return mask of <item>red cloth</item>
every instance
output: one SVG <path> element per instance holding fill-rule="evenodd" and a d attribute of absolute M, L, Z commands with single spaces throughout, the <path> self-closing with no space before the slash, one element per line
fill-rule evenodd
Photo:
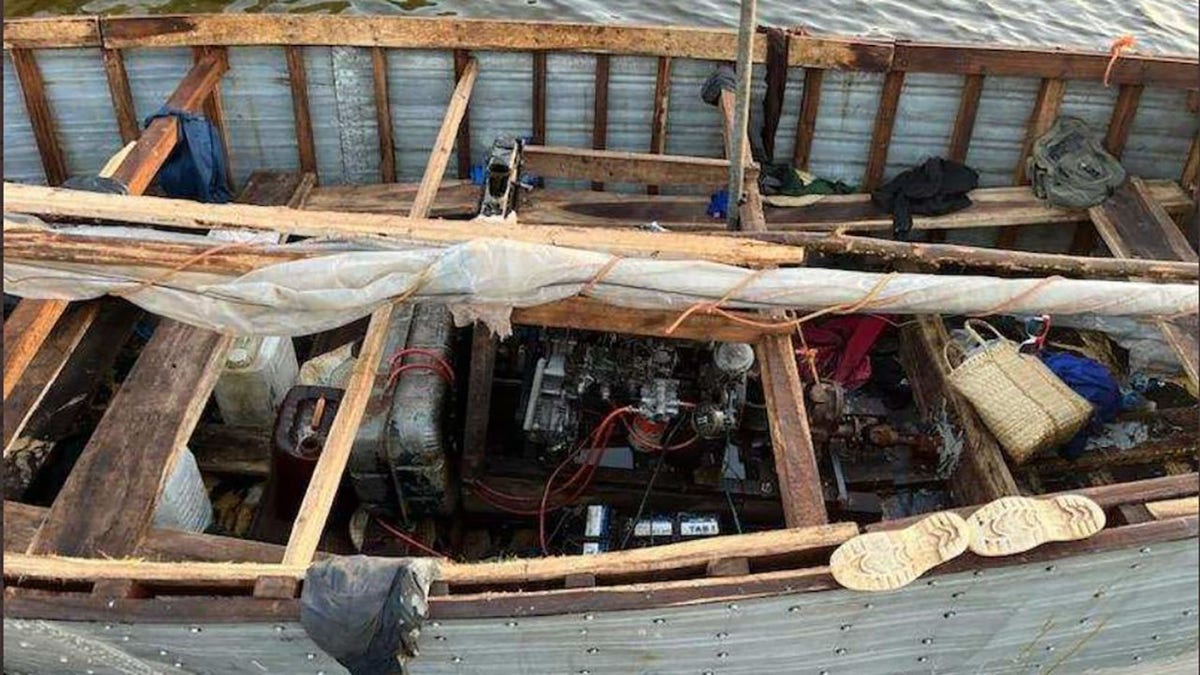
<path fill-rule="evenodd" d="M 871 375 L 869 352 L 888 324 L 884 318 L 868 315 L 852 315 L 833 318 L 817 324 L 803 324 L 801 329 L 808 346 L 813 352 L 817 372 L 822 379 L 835 381 L 847 389 L 854 389 L 868 381 Z M 800 373 L 805 377 L 811 377 L 811 370 L 804 366 L 805 356 L 801 348 L 797 352 L 801 364 Z"/>

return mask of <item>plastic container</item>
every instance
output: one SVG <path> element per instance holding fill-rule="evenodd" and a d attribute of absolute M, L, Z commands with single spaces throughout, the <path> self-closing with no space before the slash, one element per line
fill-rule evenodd
<path fill-rule="evenodd" d="M 345 388 L 357 359 L 352 355 L 353 343 L 347 343 L 338 349 L 319 355 L 300 365 L 298 385 Z"/>
<path fill-rule="evenodd" d="M 291 337 L 242 337 L 236 339 L 228 353 L 224 370 L 215 387 L 214 395 L 225 424 L 269 429 L 273 426 L 277 407 L 298 378 L 299 368 Z"/>
<path fill-rule="evenodd" d="M 212 506 L 195 458 L 190 449 L 185 447 L 180 450 L 180 455 L 167 479 L 153 517 L 154 527 L 174 529 L 197 533 L 203 532 L 212 522 Z"/>

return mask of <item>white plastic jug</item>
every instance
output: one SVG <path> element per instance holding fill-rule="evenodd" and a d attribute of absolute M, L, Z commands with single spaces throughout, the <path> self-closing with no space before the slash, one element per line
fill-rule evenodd
<path fill-rule="evenodd" d="M 154 513 L 153 522 L 155 527 L 174 529 L 198 533 L 203 532 L 212 521 L 212 506 L 195 458 L 190 449 L 184 446 L 165 484 Z"/>
<path fill-rule="evenodd" d="M 299 368 L 292 340 L 288 337 L 239 337 L 228 352 L 224 371 L 215 386 L 214 395 L 223 419 L 229 425 L 269 428 L 273 427 L 277 407 L 297 380 Z"/>

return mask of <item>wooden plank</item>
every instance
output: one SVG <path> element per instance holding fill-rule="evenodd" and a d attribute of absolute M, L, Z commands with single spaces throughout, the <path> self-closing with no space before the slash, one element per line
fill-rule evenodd
<path fill-rule="evenodd" d="M 465 123 L 458 126 L 457 138 L 455 142 L 457 149 L 458 179 L 466 179 L 470 177 L 472 161 L 471 152 L 471 139 L 469 113 L 465 113 Z M 456 89 L 466 75 L 468 64 L 475 63 L 468 51 L 457 48 L 454 52 L 454 73 L 456 85 Z"/>
<path fill-rule="evenodd" d="M 804 404 L 803 394 L 790 335 L 772 335 L 761 339 L 756 348 L 766 405 L 769 414 L 772 450 L 774 455 L 777 481 L 787 526 L 791 528 L 822 524 L 828 521 L 817 463 Z"/>
<path fill-rule="evenodd" d="M 1190 192 L 1200 185 L 1200 134 L 1193 136 L 1188 155 L 1181 173 L 1180 180 L 1181 187 Z"/>
<path fill-rule="evenodd" d="M 31 360 L 24 374 L 10 390 L 7 386 L 3 402 L 4 431 L 3 435 L 4 455 L 8 455 L 12 440 L 18 436 L 96 318 L 99 308 L 97 301 L 77 305 L 64 316 Z M 32 306 L 33 303 L 21 302 L 17 308 Z"/>
<path fill-rule="evenodd" d="M 51 186 L 59 185 L 67 179 L 68 171 L 63 152 L 60 146 L 53 112 L 46 95 L 44 80 L 32 50 L 20 48 L 11 50 L 10 54 L 38 151 L 47 182 Z M 5 21 L 5 33 L 9 24 Z"/>
<path fill-rule="evenodd" d="M 236 188 L 234 184 L 232 156 L 230 150 L 229 132 L 225 122 L 225 116 L 219 81 L 204 101 L 203 106 L 204 114 L 217 130 L 225 156 L 226 184 L 231 193 L 235 192 Z M 225 70 L 228 71 L 229 65 L 227 48 L 221 47 L 198 47 L 193 50 L 195 64 L 199 64 L 204 58 L 210 54 L 225 64 Z"/>
<path fill-rule="evenodd" d="M 955 472 L 951 475 L 950 486 L 961 502 L 982 504 L 1003 496 L 1020 494 L 1000 447 L 968 401 L 951 388 L 947 380 L 949 369 L 943 356 L 943 347 L 950 338 L 941 318 L 936 316 L 920 316 L 901 330 L 900 358 L 913 389 L 918 408 L 926 419 L 934 419 L 945 405 L 949 418 L 962 432 L 964 445 Z"/>
<path fill-rule="evenodd" d="M 394 183 L 396 179 L 393 124 L 389 98 L 387 52 L 384 48 L 376 47 L 372 49 L 373 78 L 376 106 L 378 135 L 380 150 L 380 168 L 381 180 L 385 183 Z"/>
<path fill-rule="evenodd" d="M 1106 201 L 1090 209 L 1089 213 L 1097 231 L 1114 257 L 1174 260 L 1196 263 L 1200 258 L 1162 206 L 1154 199 L 1145 183 L 1139 177 L 1132 177 Z M 1159 325 L 1168 343 L 1180 358 L 1183 369 L 1194 391 L 1198 385 L 1199 359 L 1197 320 L 1195 315 L 1171 321 L 1160 321 Z"/>
<path fill-rule="evenodd" d="M 690 184 L 719 185 L 728 178 L 728 161 L 721 159 L 603 150 L 593 150 L 555 146 L 528 145 L 524 153 L 524 166 L 527 171 L 540 176 L 604 182 L 630 182 L 648 184 Z"/>
<path fill-rule="evenodd" d="M 409 213 L 419 187 L 419 183 L 386 183 L 371 185 L 332 185 L 313 188 L 301 205 L 301 209 L 321 211 L 337 211 L 351 213 L 375 213 L 405 215 Z M 467 181 L 454 179 L 442 181 L 430 212 L 431 216 L 442 218 L 455 217 L 472 217 L 477 214 L 482 187 Z"/>
<path fill-rule="evenodd" d="M 797 134 L 794 148 L 793 161 L 795 167 L 802 170 L 807 170 L 810 162 L 812 144 L 815 136 L 816 122 L 819 110 L 824 70 L 819 68 L 811 67 L 805 69 L 803 89 L 797 129 Z"/>
<path fill-rule="evenodd" d="M 593 110 L 592 149 L 601 150 L 606 149 L 607 139 L 608 107 L 608 97 L 610 66 L 609 56 L 605 54 L 597 54 L 596 59 L 594 79 Z M 603 190 L 604 184 L 600 181 L 592 181 L 592 190 Z"/>
<path fill-rule="evenodd" d="M 546 91 L 547 69 L 547 51 L 533 51 L 532 56 L 532 95 L 531 106 L 533 118 L 532 133 L 532 143 L 538 145 L 544 145 L 546 141 Z"/>
<path fill-rule="evenodd" d="M 67 308 L 69 302 L 61 300 L 46 300 L 42 301 L 20 301 L 4 323 L 3 337 L 4 353 L 4 375 L 3 392 L 5 398 L 9 397 L 54 327 Z"/>
<path fill-rule="evenodd" d="M 903 87 L 904 71 L 891 71 L 885 77 L 875 120 L 870 149 L 861 189 L 865 192 L 870 192 L 881 184 L 885 168 L 899 100 Z"/>
<path fill-rule="evenodd" d="M 1144 87 L 1140 85 L 1122 85 L 1112 112 L 1104 141 L 1104 145 L 1108 152 L 1119 159 L 1122 155 L 1136 116 L 1142 92 Z"/>
<path fill-rule="evenodd" d="M 178 121 L 172 117 L 162 117 L 154 120 L 141 135 L 132 149 L 113 173 L 113 177 L 126 185 L 131 194 L 142 194 L 149 186 L 160 168 L 174 147 L 178 137 Z M 227 68 L 226 62 L 213 53 L 199 60 L 183 79 L 166 103 L 167 107 L 197 113 L 216 85 Z"/>
<path fill-rule="evenodd" d="M 1012 46 L 986 45 L 966 45 L 896 42 L 893 67 L 911 72 L 973 74 L 1022 77 L 1038 77 L 1050 79 L 1103 81 L 1111 59 L 1109 53 L 1062 49 L 1030 49 Z M 1113 65 L 1109 79 L 1112 84 L 1139 84 L 1192 89 L 1200 80 L 1200 66 L 1194 57 L 1123 54 Z"/>
<path fill-rule="evenodd" d="M 462 476 L 468 479 L 478 477 L 483 471 L 486 455 L 487 429 L 489 424 L 495 359 L 498 340 L 485 325 L 477 323 L 472 327 L 472 340 L 467 392 L 466 417 L 464 421 L 462 458 Z"/>
<path fill-rule="evenodd" d="M 656 155 L 664 155 L 666 147 L 670 89 L 671 83 L 671 57 L 660 56 L 657 63 L 656 79 L 651 127 L 650 153 Z M 657 185 L 652 184 L 647 186 L 647 194 L 658 194 L 659 190 Z"/>
<path fill-rule="evenodd" d="M 1042 80 L 1037 97 L 1027 124 L 1024 144 L 1014 171 L 1014 183 L 1018 185 L 1028 184 L 1026 161 L 1036 140 L 1048 130 L 1058 116 L 1067 84 L 1066 79 L 1048 78 Z M 1002 245 L 1002 248 L 1010 247 Z"/>
<path fill-rule="evenodd" d="M 892 41 L 884 40 L 801 35 L 794 33 L 788 33 L 788 65 L 807 68 L 832 69 L 874 72 L 890 71 L 893 63 L 894 49 Z"/>
<path fill-rule="evenodd" d="M 303 48 L 298 46 L 286 46 L 285 54 L 291 91 L 294 122 L 296 134 L 297 149 L 299 156 L 299 165 L 302 171 L 316 174 L 317 170 L 313 129 L 309 107 L 307 76 Z"/>
<path fill-rule="evenodd" d="M 980 74 L 972 74 L 965 77 L 963 88 L 961 92 L 959 106 L 949 143 L 947 154 L 947 158 L 961 163 L 965 163 L 975 124 L 984 81 L 984 76 Z"/>
<path fill-rule="evenodd" d="M 164 320 L 143 351 L 97 427 L 50 510 L 50 514 L 29 548 L 30 553 L 50 555 L 124 557 L 134 554 L 147 531 L 163 482 L 195 425 L 222 368 L 224 353 L 233 338 Z"/>
<path fill-rule="evenodd" d="M 136 115 L 136 109 L 134 104 L 127 73 L 121 51 L 113 49 L 103 49 L 102 54 L 110 93 L 113 103 L 114 111 L 122 143 L 126 144 L 136 141 L 139 135 L 140 125 Z"/>
<path fill-rule="evenodd" d="M 450 18 L 327 15 L 211 14 L 186 16 L 106 17 L 101 19 L 106 47 L 160 47 L 206 45 L 332 45 L 436 50 L 491 51 L 553 51 L 661 56 L 697 59 L 733 60 L 736 56 L 736 32 L 726 29 L 671 27 L 651 27 L 553 22 L 503 21 Z M 844 57 L 859 61 L 852 43 L 839 54 L 831 50 L 822 58 L 833 63 Z M 755 61 L 762 62 L 765 56 L 765 41 L 756 38 L 754 48 Z"/>
<path fill-rule="evenodd" d="M 411 210 L 412 217 L 425 217 L 430 211 L 443 178 L 450 153 L 455 144 L 456 136 L 461 142 L 460 129 L 467 127 L 464 123 L 472 90 L 478 74 L 478 63 L 472 58 L 463 69 L 446 111 L 441 128 L 434 144 L 430 162 L 426 169 Z"/>
<path fill-rule="evenodd" d="M 1156 520 L 1162 520 L 1196 515 L 1200 507 L 1200 497 L 1194 496 L 1146 503 L 1145 507 Z"/>
<path fill-rule="evenodd" d="M 568 556 L 522 559 L 497 562 L 465 564 L 446 562 L 439 565 L 438 578 L 449 583 L 451 587 L 522 584 L 562 579 L 573 574 L 593 574 L 599 582 L 635 577 L 659 576 L 665 573 L 703 572 L 710 561 L 739 557 L 754 560 L 769 560 L 827 551 L 858 534 L 858 527 L 853 523 L 821 524 L 737 535 L 732 535 L 584 556 Z"/>
<path fill-rule="evenodd" d="M 679 313 L 675 311 L 624 308 L 605 304 L 592 298 L 576 297 L 530 307 L 514 308 L 511 319 L 516 324 L 612 332 L 634 335 L 702 341 L 754 343 L 765 334 L 791 334 L 790 328 L 763 329 L 727 320 L 719 316 L 697 312 L 692 314 L 671 333 L 666 332 L 678 318 Z M 754 314 L 734 312 L 751 320 L 759 318 Z"/>
<path fill-rule="evenodd" d="M 3 24 L 3 50 L 9 50 L 22 48 L 29 49 L 76 47 L 100 47 L 102 43 L 98 16 L 78 16 L 77 17 L 31 18 L 5 18 Z"/>
<path fill-rule="evenodd" d="M 538 190 L 523 201 L 521 221 L 530 224 L 636 228 L 655 220 L 673 231 L 716 231 L 724 229 L 724 222 L 715 220 L 706 213 L 708 198 L 698 196 L 657 196 L 619 195 L 559 190 Z M 966 228 L 983 228 L 1030 224 L 1072 224 L 1090 221 L 1086 210 L 1051 207 L 1036 198 L 1028 187 L 978 188 L 970 193 L 972 204 L 961 211 L 941 216 L 914 216 L 914 230 L 932 231 Z M 802 207 L 774 207 L 765 213 L 772 232 L 803 231 L 891 232 L 893 217 L 877 208 L 866 193 L 845 195 L 826 195 L 818 202 Z M 1192 206 L 1191 197 L 1172 179 L 1146 183 L 1152 195 L 1174 216 L 1190 213 Z"/>

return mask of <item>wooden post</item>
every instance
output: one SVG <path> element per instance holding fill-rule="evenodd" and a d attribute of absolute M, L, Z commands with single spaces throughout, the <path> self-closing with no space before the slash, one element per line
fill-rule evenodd
<path fill-rule="evenodd" d="M 204 101 L 203 106 L 204 114 L 217 130 L 219 135 L 226 159 L 226 184 L 232 194 L 236 189 L 233 177 L 233 159 L 231 154 L 228 129 L 225 123 L 223 103 L 219 80 Z M 224 47 L 198 47 L 193 50 L 194 62 L 198 64 L 207 56 L 211 55 L 223 63 L 226 73 L 229 67 L 228 50 Z"/>
<path fill-rule="evenodd" d="M 15 48 L 10 51 L 15 72 L 21 91 L 47 182 L 50 186 L 57 186 L 64 182 L 69 175 L 63 152 L 59 144 L 54 117 L 47 98 L 43 79 L 32 50 L 21 48 Z"/>
<path fill-rule="evenodd" d="M 380 47 L 373 47 L 372 52 L 373 78 L 376 105 L 378 136 L 380 151 L 380 170 L 381 180 L 385 183 L 396 183 L 393 123 L 391 114 L 388 81 L 388 66 L 386 50 Z"/>
<path fill-rule="evenodd" d="M 665 154 L 666 144 L 671 72 L 671 58 L 663 56 L 658 58 L 650 146 L 649 153 L 654 154 Z M 647 194 L 654 195 L 659 194 L 659 187 L 655 185 L 647 185 Z"/>
<path fill-rule="evenodd" d="M 121 51 L 114 49 L 103 49 L 102 53 L 111 97 L 122 143 L 126 144 L 136 141 L 139 135 L 140 124 L 136 116 L 135 108 L 126 70 Z"/>
<path fill-rule="evenodd" d="M 609 82 L 610 63 L 608 54 L 598 54 L 596 58 L 593 109 L 592 149 L 602 150 L 606 148 L 607 134 L 607 122 L 608 112 L 607 105 Z M 603 190 L 604 182 L 594 181 L 592 185 L 592 190 Z"/>
<path fill-rule="evenodd" d="M 965 77 L 964 84 L 960 97 L 959 107 L 949 144 L 947 155 L 949 159 L 960 163 L 965 162 L 974 128 L 984 80 L 984 75 L 972 74 Z"/>
<path fill-rule="evenodd" d="M 472 329 L 472 343 L 467 392 L 466 418 L 464 428 L 462 474 L 465 479 L 477 477 L 482 471 L 485 460 L 487 432 L 490 414 L 490 406 L 497 341 L 485 325 L 477 323 Z"/>
<path fill-rule="evenodd" d="M 1035 141 L 1047 131 L 1058 117 L 1067 84 L 1067 80 L 1055 78 L 1047 78 L 1042 80 L 1038 95 L 1027 126 L 1025 141 L 1014 172 L 1014 184 L 1023 185 L 1029 182 L 1026 163 Z M 997 247 L 1004 249 L 1013 248 L 1019 237 L 1022 228 L 1017 226 L 1001 229 L 997 239 Z M 1077 242 L 1075 246 L 1082 247 L 1083 242 Z"/>
<path fill-rule="evenodd" d="M 533 144 L 542 145 L 546 144 L 546 91 L 547 69 L 547 53 L 543 51 L 534 51 L 532 55 L 532 99 L 531 103 L 532 111 L 532 132 Z"/>
<path fill-rule="evenodd" d="M 820 103 L 820 99 L 824 70 L 819 68 L 811 67 L 805 69 L 803 90 L 794 151 L 794 164 L 797 169 L 807 170 L 810 162 L 812 145 L 815 135 L 815 129 Z"/>
<path fill-rule="evenodd" d="M 62 300 L 32 301 L 23 299 L 14 309 L 4 324 L 3 330 L 4 360 L 3 392 L 5 399 L 9 396 L 60 318 L 67 308 L 69 302 Z"/>
<path fill-rule="evenodd" d="M 459 126 L 455 143 L 457 147 L 458 178 L 465 179 L 470 177 L 472 161 L 471 154 L 471 145 L 470 122 L 469 117 Z M 454 69 L 456 85 L 463 80 L 468 64 L 474 61 L 467 50 L 458 49 L 454 50 Z"/>
<path fill-rule="evenodd" d="M 1130 134 L 1144 87 L 1140 85 L 1122 85 L 1113 109 L 1104 141 L 1104 145 L 1108 152 L 1118 159 L 1122 156 L 1124 148 Z"/>
<path fill-rule="evenodd" d="M 307 78 L 303 47 L 290 45 L 285 48 L 285 53 L 291 91 L 297 147 L 301 171 L 316 174 L 317 168 L 313 130 L 309 108 Z"/>
<path fill-rule="evenodd" d="M 904 71 L 889 71 L 885 77 L 875 120 L 870 149 L 861 189 L 866 193 L 880 186 L 883 178 L 899 100 L 902 91 L 904 79 Z"/>
<path fill-rule="evenodd" d="M 430 211 L 443 177 L 449 154 L 455 143 L 455 135 L 462 142 L 461 130 L 466 128 L 465 120 L 473 87 L 478 75 L 478 62 L 471 58 L 464 66 L 446 112 L 442 127 L 435 142 L 430 161 L 424 174 L 410 213 L 411 217 L 426 217 Z M 459 158 L 461 163 L 462 155 L 460 146 Z"/>

